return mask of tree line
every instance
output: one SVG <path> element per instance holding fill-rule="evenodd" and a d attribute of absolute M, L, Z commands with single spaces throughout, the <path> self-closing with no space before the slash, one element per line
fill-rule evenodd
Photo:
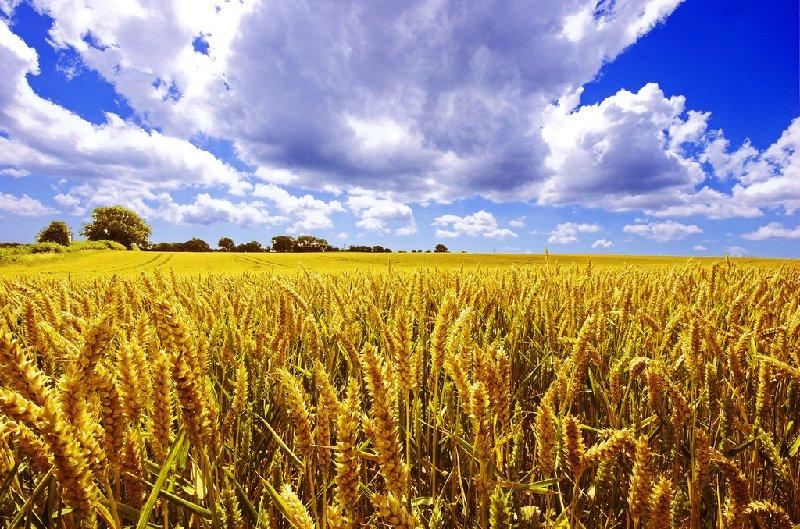
<path fill-rule="evenodd" d="M 98 207 L 92 211 L 92 221 L 84 225 L 80 233 L 90 241 L 105 240 L 118 242 L 127 248 L 152 251 L 195 252 L 209 252 L 214 251 L 206 241 L 195 237 L 183 242 L 168 242 L 150 243 L 149 239 L 152 234 L 152 228 L 146 221 L 132 210 L 119 206 Z M 265 246 L 258 241 L 253 241 L 236 244 L 231 237 L 221 237 L 216 245 L 221 252 L 259 253 L 264 252 L 294 253 L 347 251 L 352 252 L 391 253 L 391 249 L 378 245 L 373 246 L 353 245 L 343 248 L 330 245 L 327 240 L 311 235 L 303 235 L 295 237 L 288 235 L 276 235 L 271 238 L 271 245 Z M 71 229 L 64 221 L 56 220 L 47 225 L 37 236 L 37 243 L 54 243 L 69 247 L 73 238 Z M 447 247 L 441 243 L 436 245 L 434 252 L 441 253 L 449 252 Z M 415 253 L 423 250 L 411 250 Z"/>

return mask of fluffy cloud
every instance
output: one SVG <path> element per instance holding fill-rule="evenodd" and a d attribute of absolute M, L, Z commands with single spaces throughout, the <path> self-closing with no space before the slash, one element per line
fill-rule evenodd
<path fill-rule="evenodd" d="M 412 209 L 404 203 L 396 200 L 391 193 L 382 193 L 361 189 L 356 189 L 351 191 L 347 199 L 346 204 L 358 220 L 356 226 L 368 230 L 389 233 L 394 229 L 395 235 L 410 235 L 417 232 Z"/>
<path fill-rule="evenodd" d="M 29 175 L 30 174 L 27 170 L 12 168 L 5 168 L 0 170 L 0 176 L 6 176 L 14 178 L 21 178 Z"/>
<path fill-rule="evenodd" d="M 762 216 L 765 209 L 792 214 L 800 209 L 800 118 L 796 118 L 783 133 L 778 140 L 761 153 L 748 142 L 729 153 L 730 143 L 720 132 L 714 132 L 699 160 L 709 164 L 718 180 L 731 183 L 731 192 L 721 192 L 705 187 L 696 192 L 682 193 L 675 204 L 647 213 L 657 216 L 678 216 L 701 215 L 711 218 L 754 217 Z"/>
<path fill-rule="evenodd" d="M 521 229 L 525 227 L 525 221 L 526 217 L 522 216 L 517 218 L 510 221 L 509 222 L 509 226 L 513 227 L 511 228 Z"/>
<path fill-rule="evenodd" d="M 517 234 L 508 228 L 501 228 L 492 213 L 482 210 L 475 213 L 461 217 L 454 215 L 444 215 L 436 218 L 432 224 L 433 226 L 437 226 L 436 235 L 438 237 L 454 238 L 461 236 L 481 236 L 485 238 L 496 239 L 503 239 L 517 236 Z"/>
<path fill-rule="evenodd" d="M 0 172 L 1 176 L 52 175 L 69 180 L 53 199 L 61 207 L 78 214 L 95 205 L 119 201 L 144 213 L 158 208 L 164 194 L 187 188 L 216 197 L 228 192 L 245 197 L 257 180 L 255 199 L 264 198 L 298 232 L 332 228 L 332 215 L 347 207 L 362 229 L 407 234 L 416 232 L 411 204 L 479 196 L 498 201 L 532 200 L 540 204 L 572 204 L 614 210 L 641 210 L 653 217 L 757 217 L 773 209 L 790 214 L 800 210 L 800 120 L 795 121 L 772 146 L 761 153 L 747 142 L 734 151 L 722 132 L 708 130 L 710 114 L 688 109 L 683 96 L 667 95 L 654 83 L 633 92 L 622 90 L 595 105 L 579 106 L 581 85 L 597 76 L 601 67 L 670 14 L 681 0 L 634 0 L 602 3 L 586 0 L 458 3 L 454 0 L 365 3 L 353 0 L 307 5 L 273 0 L 231 2 L 172 0 L 30 0 L 38 10 L 54 18 L 48 39 L 56 48 L 76 51 L 83 63 L 109 81 L 134 110 L 134 119 L 124 120 L 112 113 L 94 124 L 33 93 L 27 78 L 38 74 L 37 54 L 0 20 L 0 66 L 6 78 L 0 89 Z M 229 140 L 247 175 L 189 141 L 198 138 Z M 342 203 L 286 192 L 281 185 L 343 194 Z M 703 174 L 703 164 L 711 168 L 722 189 Z M 0 0 L 0 8 L 10 14 L 16 1 Z M 511 229 L 521 229 L 523 219 L 508 223 Z"/>
<path fill-rule="evenodd" d="M 670 14 L 681 0 L 635 0 L 598 4 L 592 0 L 459 3 L 455 1 L 381 2 L 367 6 L 358 1 L 320 2 L 311 9 L 302 3 L 244 0 L 240 2 L 140 0 L 120 3 L 97 0 L 32 0 L 35 6 L 55 19 L 49 37 L 56 47 L 76 49 L 85 63 L 109 80 L 144 122 L 158 127 L 167 135 L 185 139 L 199 133 L 232 141 L 239 157 L 258 168 L 269 167 L 267 182 L 320 189 L 326 185 L 395 192 L 401 200 L 447 200 L 480 194 L 493 199 L 532 199 L 549 172 L 543 163 L 549 148 L 538 131 L 549 103 L 595 77 L 601 67 Z M 201 35 L 208 46 L 197 52 L 192 44 Z"/>
<path fill-rule="evenodd" d="M 725 246 L 725 253 L 732 257 L 741 257 L 745 256 L 749 254 L 748 250 L 742 247 L 738 246 Z"/>
<path fill-rule="evenodd" d="M 27 81 L 26 75 L 38 73 L 37 54 L 9 29 L 5 22 L 0 19 L 0 66 L 6 79 L 0 86 L 0 139 L 0 165 L 7 166 L 21 175 L 26 172 L 44 175 L 55 175 L 77 181 L 93 190 L 77 189 L 71 197 L 84 196 L 96 203 L 101 196 L 123 195 L 134 204 L 145 199 L 156 200 L 156 191 L 190 186 L 223 188 L 238 194 L 249 187 L 242 174 L 209 153 L 184 140 L 153 131 L 148 131 L 114 114 L 106 114 L 104 123 L 94 124 L 34 93 Z"/>
<path fill-rule="evenodd" d="M 14 215 L 25 216 L 40 216 L 53 213 L 53 210 L 39 201 L 23 194 L 20 198 L 10 194 L 0 192 L 0 211 L 8 212 Z"/>
<path fill-rule="evenodd" d="M 595 241 L 594 242 L 591 247 L 594 249 L 608 249 L 612 247 L 613 247 L 613 242 L 609 240 L 605 239 L 599 239 Z"/>
<path fill-rule="evenodd" d="M 742 238 L 749 240 L 763 240 L 776 238 L 789 239 L 800 239 L 800 224 L 794 228 L 786 228 L 782 223 L 776 222 L 772 222 L 758 228 L 755 232 L 744 234 Z"/>
<path fill-rule="evenodd" d="M 706 251 L 707 249 L 707 247 L 703 245 L 696 245 L 692 248 L 696 251 Z"/>
<path fill-rule="evenodd" d="M 705 177 L 701 165 L 683 152 L 682 144 L 698 141 L 705 130 L 708 114 L 690 113 L 684 118 L 685 102 L 683 97 L 666 97 L 656 84 L 648 84 L 636 93 L 623 90 L 595 105 L 577 107 L 581 90 L 564 97 L 546 113 L 542 134 L 550 149 L 546 164 L 554 173 L 545 183 L 539 198 L 540 203 L 555 204 L 573 203 L 615 210 L 624 210 L 660 207 L 673 201 L 681 193 L 691 192 Z"/>
<path fill-rule="evenodd" d="M 259 224 L 275 225 L 286 221 L 286 217 L 270 216 L 263 202 L 232 202 L 224 199 L 214 198 L 205 192 L 196 196 L 195 202 L 188 204 L 176 204 L 168 194 L 159 195 L 159 205 L 153 210 L 152 215 L 172 223 L 185 224 L 201 224 L 230 223 L 246 227 L 252 227 Z"/>
<path fill-rule="evenodd" d="M 567 244 L 578 241 L 578 233 L 595 233 L 600 230 L 600 226 L 596 224 L 568 222 L 557 225 L 551 232 L 548 239 L 548 243 L 555 244 Z"/>
<path fill-rule="evenodd" d="M 664 242 L 680 240 L 685 238 L 690 235 L 702 233 L 704 231 L 696 225 L 686 225 L 671 220 L 663 222 L 658 222 L 638 223 L 631 225 L 626 225 L 622 228 L 625 233 L 629 233 L 652 239 L 659 242 Z"/>
<path fill-rule="evenodd" d="M 301 196 L 294 196 L 284 189 L 272 184 L 257 184 L 251 194 L 255 197 L 266 198 L 274 202 L 275 206 L 281 213 L 298 218 L 289 229 L 290 233 L 310 232 L 315 230 L 330 229 L 335 225 L 330 217 L 332 213 L 341 212 L 345 210 L 337 200 L 326 202 L 315 198 L 309 194 Z"/>

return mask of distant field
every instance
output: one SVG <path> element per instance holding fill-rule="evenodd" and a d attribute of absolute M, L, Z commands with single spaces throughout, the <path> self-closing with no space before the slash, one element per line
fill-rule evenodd
<path fill-rule="evenodd" d="M 484 254 L 413 254 L 403 253 L 381 254 L 342 253 L 310 254 L 183 253 L 161 252 L 84 251 L 65 254 L 46 254 L 21 256 L 15 262 L 0 264 L 0 277 L 16 277 L 28 275 L 52 275 L 100 276 L 116 274 L 122 276 L 135 275 L 142 271 L 171 270 L 182 275 L 235 274 L 246 272 L 266 272 L 276 274 L 292 274 L 303 270 L 340 272 L 362 270 L 383 271 L 391 267 L 395 269 L 435 268 L 482 268 L 543 265 L 549 260 L 552 264 L 571 265 L 584 265 L 590 258 L 594 266 L 674 266 L 692 262 L 713 263 L 723 258 L 591 255 L 570 255 Z M 799 260 L 745 258 L 736 260 L 739 264 L 754 265 L 761 267 L 800 266 Z"/>

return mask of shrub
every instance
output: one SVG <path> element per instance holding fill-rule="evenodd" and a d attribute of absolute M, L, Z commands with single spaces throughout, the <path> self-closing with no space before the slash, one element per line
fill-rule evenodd
<path fill-rule="evenodd" d="M 42 242 L 30 246 L 29 250 L 31 254 L 56 253 L 64 253 L 67 251 L 66 247 L 54 242 Z"/>
<path fill-rule="evenodd" d="M 69 251 L 100 250 L 115 250 L 117 251 L 126 250 L 125 246 L 115 241 L 103 240 L 96 241 L 77 241 L 72 243 L 69 248 Z"/>

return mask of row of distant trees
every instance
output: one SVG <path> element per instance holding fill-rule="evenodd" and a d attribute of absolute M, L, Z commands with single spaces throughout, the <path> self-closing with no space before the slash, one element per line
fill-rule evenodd
<path fill-rule="evenodd" d="M 152 228 L 137 214 L 131 210 L 121 206 L 97 207 L 92 213 L 92 221 L 84 226 L 80 233 L 90 240 L 109 240 L 119 242 L 129 249 L 135 248 L 156 251 L 201 252 L 213 251 L 207 242 L 196 237 L 184 242 L 165 242 L 150 244 L 148 239 L 152 234 Z M 329 244 L 327 240 L 311 235 L 303 235 L 296 237 L 285 235 L 277 235 L 271 238 L 271 246 L 264 246 L 259 241 L 254 241 L 237 244 L 231 237 L 222 237 L 217 244 L 220 251 L 256 253 L 268 251 L 286 253 L 324 252 L 348 251 L 355 252 L 388 253 L 393 250 L 379 245 L 373 246 L 362 246 L 352 245 L 346 248 L 340 248 Z M 73 237 L 70 227 L 63 221 L 55 220 L 38 233 L 37 242 L 44 243 L 55 243 L 69 247 Z M 438 243 L 434 251 L 438 253 L 448 252 L 447 246 Z"/>

